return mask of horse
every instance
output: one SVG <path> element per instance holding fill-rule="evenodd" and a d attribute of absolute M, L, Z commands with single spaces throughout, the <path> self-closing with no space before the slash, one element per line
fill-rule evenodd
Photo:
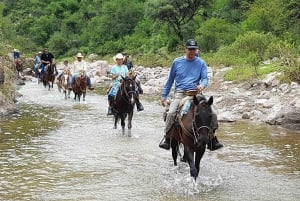
<path fill-rule="evenodd" d="M 128 129 L 132 129 L 132 121 L 133 113 L 137 95 L 136 90 L 137 85 L 135 80 L 136 76 L 129 72 L 129 74 L 124 78 L 122 75 L 122 80 L 114 100 L 112 108 L 113 108 L 114 120 L 114 127 L 116 130 L 119 119 L 121 120 L 121 126 L 124 131 L 125 128 L 125 120 L 128 114 Z"/>
<path fill-rule="evenodd" d="M 86 89 L 87 83 L 87 79 L 85 75 L 81 74 L 77 75 L 79 76 L 76 76 L 75 82 L 73 86 L 72 85 L 72 89 L 75 95 L 74 98 L 75 101 L 78 96 L 78 100 L 80 101 L 82 95 L 83 99 L 83 101 L 85 101 Z"/>
<path fill-rule="evenodd" d="M 46 89 L 47 84 L 49 88 L 48 89 L 50 92 L 50 88 L 53 88 L 54 81 L 55 79 L 56 65 L 54 64 L 49 64 L 45 66 L 45 73 L 43 77 L 43 84 Z"/>
<path fill-rule="evenodd" d="M 18 75 L 20 75 L 20 77 L 23 73 L 23 65 L 20 59 L 16 59 L 15 61 L 15 65 Z"/>
<path fill-rule="evenodd" d="M 204 96 L 200 95 L 194 95 L 189 109 L 186 114 L 177 113 L 177 120 L 172 127 L 168 133 L 171 138 L 172 157 L 175 166 L 177 166 L 177 158 L 179 151 L 179 145 L 182 144 L 184 148 L 184 155 L 182 160 L 188 163 L 190 168 L 190 175 L 196 180 L 199 174 L 200 166 L 200 162 L 205 152 L 206 148 L 206 144 L 208 144 L 212 133 L 212 110 L 211 106 L 213 103 L 213 98 L 212 96 L 207 100 Z"/>
<path fill-rule="evenodd" d="M 65 95 L 65 99 L 70 98 L 71 88 L 70 90 L 71 84 L 71 78 L 72 80 L 71 74 L 69 69 L 65 69 L 67 70 L 64 70 L 63 74 L 58 78 L 57 83 L 58 89 L 60 93 L 62 89 L 64 94 Z"/>

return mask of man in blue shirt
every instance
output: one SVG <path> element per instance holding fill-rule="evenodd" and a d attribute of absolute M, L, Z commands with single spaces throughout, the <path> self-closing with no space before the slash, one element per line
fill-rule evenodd
<path fill-rule="evenodd" d="M 175 80 L 175 88 L 174 99 L 171 103 L 166 118 L 166 122 L 165 133 L 167 134 L 173 125 L 176 117 L 176 112 L 180 102 L 185 96 L 185 92 L 192 90 L 196 90 L 200 93 L 207 87 L 208 83 L 208 79 L 207 66 L 205 62 L 201 58 L 196 56 L 198 47 L 197 43 L 194 39 L 190 39 L 186 42 L 185 55 L 177 58 L 173 61 L 168 78 L 162 93 L 161 102 L 163 106 L 167 106 L 167 97 Z M 215 150 L 222 147 L 223 145 L 219 143 L 215 136 L 210 144 L 209 142 L 208 149 Z M 170 141 L 169 136 L 165 135 L 165 137 L 159 145 L 160 148 L 169 149 L 170 147 Z M 215 114 L 214 117 L 215 125 L 213 129 L 217 129 L 217 119 Z"/>

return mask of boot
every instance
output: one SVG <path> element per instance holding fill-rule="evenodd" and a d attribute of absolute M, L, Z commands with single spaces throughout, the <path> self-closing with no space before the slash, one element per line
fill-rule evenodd
<path fill-rule="evenodd" d="M 161 140 L 161 141 L 159 145 L 159 147 L 164 149 L 169 150 L 170 148 L 170 139 L 165 137 Z"/>
<path fill-rule="evenodd" d="M 136 103 L 137 109 L 137 111 L 143 111 L 144 109 L 143 105 L 139 102 Z"/>
<path fill-rule="evenodd" d="M 111 99 L 109 99 L 109 104 L 108 111 L 107 115 L 113 115 L 113 98 Z"/>
<path fill-rule="evenodd" d="M 143 105 L 140 103 L 139 98 L 138 96 L 136 99 L 137 112 L 138 111 L 143 111 L 144 109 Z"/>
<path fill-rule="evenodd" d="M 219 143 L 219 142 L 216 136 L 214 136 L 208 144 L 207 147 L 209 149 L 212 151 L 219 149 L 219 148 L 223 147 L 223 144 Z"/>
<path fill-rule="evenodd" d="M 113 115 L 112 107 L 110 106 L 108 107 L 108 111 L 107 115 Z"/>

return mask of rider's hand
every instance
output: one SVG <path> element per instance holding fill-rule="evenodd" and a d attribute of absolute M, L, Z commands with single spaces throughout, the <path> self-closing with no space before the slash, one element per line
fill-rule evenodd
<path fill-rule="evenodd" d="M 161 105 L 165 107 L 167 104 L 166 99 L 161 99 Z"/>
<path fill-rule="evenodd" d="M 204 89 L 202 86 L 198 85 L 197 88 L 198 93 L 201 93 Z"/>

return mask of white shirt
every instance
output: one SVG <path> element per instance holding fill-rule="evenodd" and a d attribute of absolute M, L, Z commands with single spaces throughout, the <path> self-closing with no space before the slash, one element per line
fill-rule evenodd
<path fill-rule="evenodd" d="M 86 62 L 84 61 L 75 61 L 73 65 L 72 72 L 72 74 L 77 74 L 81 73 L 85 74 L 88 70 L 88 66 Z"/>

